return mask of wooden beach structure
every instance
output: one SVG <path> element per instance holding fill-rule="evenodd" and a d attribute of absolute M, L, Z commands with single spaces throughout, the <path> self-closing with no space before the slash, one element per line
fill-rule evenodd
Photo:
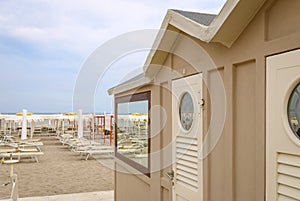
<path fill-rule="evenodd" d="M 300 113 L 300 25 L 300 1 L 294 0 L 285 1 L 279 0 L 228 0 L 218 15 L 176 10 L 168 10 L 152 48 L 146 60 L 143 74 L 108 90 L 115 98 L 115 157 L 115 201 L 143 200 L 148 201 L 251 201 L 300 200 L 300 139 L 299 123 Z M 132 130 L 125 130 L 120 127 L 123 114 L 143 111 L 149 111 L 147 130 L 142 137 L 136 134 L 135 125 L 131 125 Z"/>
<path fill-rule="evenodd" d="M 101 132 L 103 133 L 104 143 L 106 142 L 107 135 L 109 135 L 109 142 L 111 146 L 113 142 L 113 135 L 114 119 L 114 115 L 112 114 L 105 114 L 101 115 L 95 115 L 94 118 L 94 128 L 91 129 L 94 130 L 94 135 L 95 133 L 99 134 Z"/>

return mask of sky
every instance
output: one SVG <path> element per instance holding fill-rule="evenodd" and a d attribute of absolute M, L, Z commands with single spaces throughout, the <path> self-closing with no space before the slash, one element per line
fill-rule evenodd
<path fill-rule="evenodd" d="M 225 0 L 143 0 L 115 0 L 109 1 L 97 0 L 0 0 L 0 113 L 13 113 L 26 109 L 35 113 L 58 113 L 72 111 L 72 98 L 77 76 L 84 63 L 97 47 L 109 40 L 128 32 L 145 29 L 159 29 L 168 9 L 176 9 L 217 14 L 224 4 Z M 107 95 L 107 90 L 125 80 L 131 76 L 140 73 L 148 52 L 144 51 L 128 55 L 114 63 L 111 67 L 111 71 L 106 72 L 105 77 L 99 81 L 97 90 L 95 94 L 95 112 L 105 112 L 109 113 L 113 111 L 113 98 Z"/>

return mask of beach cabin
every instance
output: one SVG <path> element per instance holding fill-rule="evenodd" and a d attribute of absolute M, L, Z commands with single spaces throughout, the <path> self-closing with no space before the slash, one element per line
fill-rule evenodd
<path fill-rule="evenodd" d="M 111 88 L 108 92 L 115 97 L 116 148 L 115 173 L 115 201 L 251 201 L 300 200 L 300 132 L 299 128 L 300 108 L 300 0 L 228 0 L 218 15 L 213 15 L 177 10 L 168 10 L 156 39 L 145 63 L 144 73 L 123 84 Z"/>

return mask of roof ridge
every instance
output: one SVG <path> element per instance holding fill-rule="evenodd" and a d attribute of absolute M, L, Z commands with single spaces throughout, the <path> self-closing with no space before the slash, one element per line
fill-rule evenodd
<path fill-rule="evenodd" d="M 181 12 L 193 13 L 197 14 L 208 15 L 217 16 L 217 14 L 203 12 L 193 11 L 186 10 L 174 9 L 168 9 L 176 12 L 178 11 Z"/>
<path fill-rule="evenodd" d="M 197 23 L 205 26 L 209 26 L 214 19 L 217 15 L 213 14 L 206 13 L 202 13 L 191 11 L 186 11 L 175 9 L 169 9 L 172 11 L 178 14 L 183 16 L 184 17 Z"/>

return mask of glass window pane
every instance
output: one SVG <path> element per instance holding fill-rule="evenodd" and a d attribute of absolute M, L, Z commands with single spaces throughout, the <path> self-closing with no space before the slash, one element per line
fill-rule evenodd
<path fill-rule="evenodd" d="M 150 107 L 150 92 L 144 92 L 146 93 L 134 94 L 128 97 L 129 96 L 122 97 L 116 100 L 117 113 L 116 142 L 117 155 L 116 156 L 128 163 L 137 169 L 143 172 L 149 172 L 149 134 L 149 118 L 148 111 Z"/>
<path fill-rule="evenodd" d="M 194 106 L 192 98 L 190 94 L 186 92 L 182 97 L 180 102 L 179 109 L 179 115 L 181 124 L 184 129 L 188 131 L 191 127 L 193 122 L 194 108 Z"/>
<path fill-rule="evenodd" d="M 299 99 L 300 84 L 298 84 L 295 88 L 290 96 L 288 104 L 288 110 L 287 108 L 288 114 L 288 118 L 290 126 L 293 132 L 298 139 L 300 139 L 300 128 L 299 124 L 300 116 L 300 97 Z"/>

